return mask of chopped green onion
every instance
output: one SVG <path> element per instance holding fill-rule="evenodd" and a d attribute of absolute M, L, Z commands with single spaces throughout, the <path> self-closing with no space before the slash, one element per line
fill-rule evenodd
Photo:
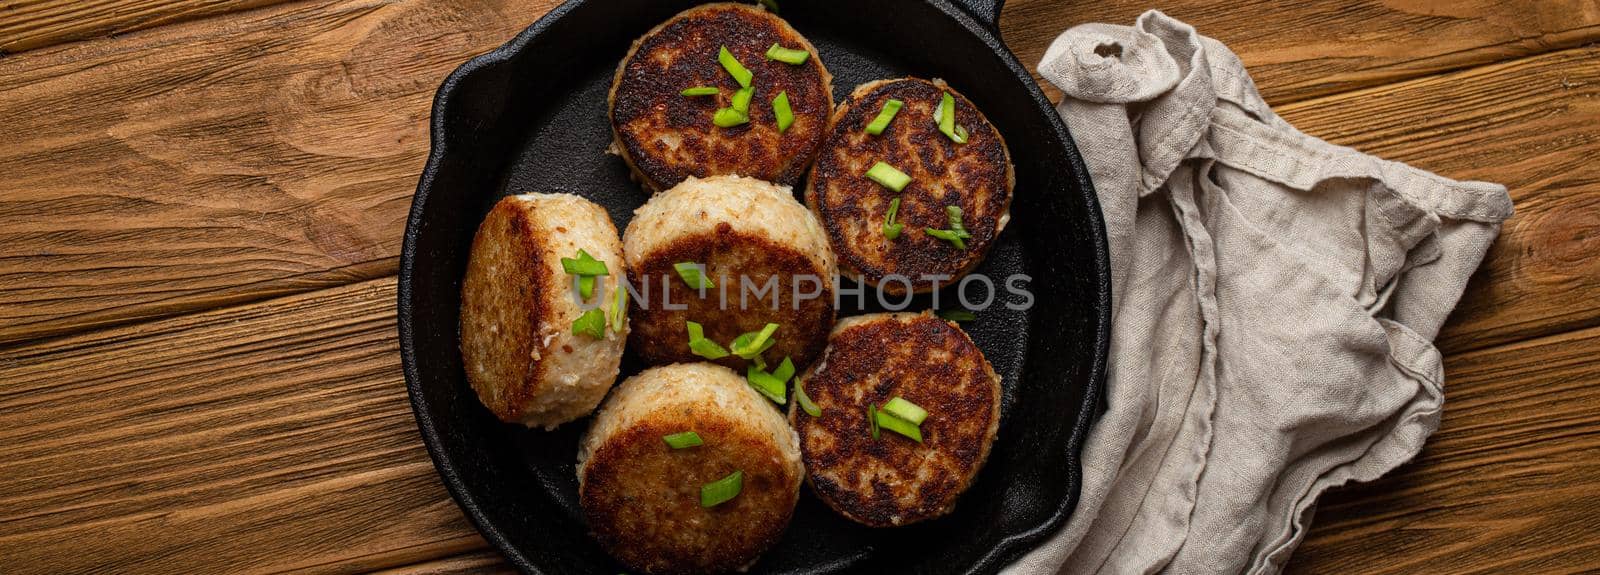
<path fill-rule="evenodd" d="M 959 205 L 951 205 L 946 207 L 947 219 L 951 230 L 959 233 L 965 238 L 970 238 L 971 236 L 964 227 L 962 220 L 963 212 Z"/>
<path fill-rule="evenodd" d="M 804 391 L 803 382 L 796 382 L 794 388 L 796 401 L 804 412 L 813 417 L 818 417 L 822 414 L 820 407 L 812 401 Z"/>
<path fill-rule="evenodd" d="M 731 352 L 745 359 L 752 359 L 757 357 L 776 343 L 771 337 L 780 326 L 775 323 L 768 323 L 758 332 L 748 332 L 737 337 L 730 345 Z"/>
<path fill-rule="evenodd" d="M 710 277 L 706 276 L 702 265 L 694 262 L 680 262 L 673 265 L 678 274 L 689 287 L 696 290 L 700 290 L 714 288 L 715 284 Z"/>
<path fill-rule="evenodd" d="M 881 135 L 896 115 L 903 105 L 903 101 L 896 99 L 887 100 L 878 114 L 865 128 L 866 133 L 874 135 Z"/>
<path fill-rule="evenodd" d="M 896 416 L 884 410 L 879 410 L 876 415 L 875 422 L 875 426 L 897 433 L 912 439 L 920 443 L 922 442 L 922 435 L 920 429 L 917 425 Z"/>
<path fill-rule="evenodd" d="M 786 395 L 787 395 L 785 382 L 773 375 L 765 372 L 755 366 L 748 366 L 747 371 L 747 381 L 750 386 L 778 405 L 783 405 L 787 403 Z"/>
<path fill-rule="evenodd" d="M 793 363 L 789 357 L 785 357 L 778 368 L 771 373 L 781 381 L 787 382 L 795 373 L 796 369 Z"/>
<path fill-rule="evenodd" d="M 719 88 L 712 86 L 698 86 L 685 89 L 679 93 L 683 96 L 693 97 L 698 96 L 710 96 L 719 94 Z"/>
<path fill-rule="evenodd" d="M 695 431 L 686 431 L 663 436 L 665 443 L 673 449 L 681 449 L 703 445 L 703 440 Z"/>
<path fill-rule="evenodd" d="M 742 491 L 742 470 L 736 470 L 731 474 L 714 482 L 703 485 L 701 489 L 701 507 L 710 508 L 733 499 Z"/>
<path fill-rule="evenodd" d="M 740 85 L 742 87 L 747 88 L 751 86 L 751 82 L 753 78 L 753 73 L 740 63 L 736 57 L 723 45 L 719 51 L 718 59 L 724 69 L 728 71 Z"/>
<path fill-rule="evenodd" d="M 962 127 L 958 132 L 955 122 L 955 103 L 952 95 L 947 92 L 943 94 L 941 102 L 937 110 L 937 119 L 940 131 L 952 140 L 959 144 L 963 144 L 967 142 L 966 131 Z"/>
<path fill-rule="evenodd" d="M 714 114 L 713 122 L 717 127 L 729 128 L 745 124 L 749 122 L 748 114 L 731 108 L 720 108 Z"/>
<path fill-rule="evenodd" d="M 904 225 L 896 222 L 897 214 L 901 201 L 899 197 L 892 199 L 886 217 L 886 221 L 882 226 L 882 231 L 885 237 L 891 240 L 897 239 L 900 235 L 903 229 Z"/>
<path fill-rule="evenodd" d="M 785 91 L 781 91 L 772 101 L 772 106 L 780 134 L 785 133 L 789 127 L 793 124 L 795 118 L 792 111 L 789 100 Z"/>
<path fill-rule="evenodd" d="M 866 177 L 893 191 L 898 192 L 902 191 L 911 181 L 911 177 L 888 164 L 880 161 L 872 166 L 866 173 Z"/>
<path fill-rule="evenodd" d="M 561 263 L 565 272 L 572 275 L 585 276 L 599 276 L 608 275 L 608 268 L 603 261 L 597 260 L 581 248 L 577 254 L 577 258 L 560 258 Z"/>
<path fill-rule="evenodd" d="M 715 342 L 704 337 L 702 325 L 691 321 L 686 323 L 689 339 L 688 345 L 693 353 L 707 359 L 714 360 L 719 359 L 728 355 L 727 350 Z"/>
<path fill-rule="evenodd" d="M 951 242 L 957 249 L 966 249 L 964 238 L 958 233 L 953 231 L 930 228 L 924 230 L 927 235 L 935 238 Z"/>
<path fill-rule="evenodd" d="M 748 116 L 750 104 L 755 91 L 755 87 L 746 87 L 736 91 L 732 97 L 730 108 Z"/>
<path fill-rule="evenodd" d="M 875 404 L 869 404 L 867 411 L 867 417 L 869 424 L 870 435 L 875 440 L 880 439 L 880 433 L 878 421 L 878 413 Z"/>
<path fill-rule="evenodd" d="M 775 14 L 779 13 L 779 8 L 778 4 L 776 0 L 759 0 L 759 3 Z"/>
<path fill-rule="evenodd" d="M 615 293 L 610 310 L 610 324 L 612 331 L 620 333 L 623 329 L 628 309 L 629 296 L 627 288 L 619 282 L 615 289 Z"/>
<path fill-rule="evenodd" d="M 924 409 L 900 397 L 895 397 L 885 404 L 881 411 L 897 417 L 915 425 L 920 425 L 926 418 L 928 414 Z"/>
<path fill-rule="evenodd" d="M 950 310 L 941 310 L 937 312 L 938 316 L 947 320 L 961 322 L 972 321 L 976 319 L 976 315 L 970 311 L 962 309 L 952 309 Z"/>
<path fill-rule="evenodd" d="M 965 239 L 971 238 L 971 234 L 965 229 L 962 223 L 962 209 L 958 206 L 953 205 L 946 208 L 949 224 L 952 228 L 948 230 L 941 230 L 927 227 L 924 232 L 933 237 L 951 242 L 958 249 L 966 250 Z"/>
<path fill-rule="evenodd" d="M 595 277 L 591 276 L 578 276 L 579 291 L 582 300 L 586 300 L 592 297 L 596 282 Z"/>
<path fill-rule="evenodd" d="M 603 339 L 605 335 L 606 318 L 602 310 L 597 307 L 588 310 L 572 323 L 572 335 L 586 335 L 594 339 Z"/>
<path fill-rule="evenodd" d="M 765 53 L 766 58 L 770 60 L 775 60 L 794 65 L 803 64 L 809 57 L 810 53 L 802 49 L 791 49 L 782 47 L 775 42 Z"/>

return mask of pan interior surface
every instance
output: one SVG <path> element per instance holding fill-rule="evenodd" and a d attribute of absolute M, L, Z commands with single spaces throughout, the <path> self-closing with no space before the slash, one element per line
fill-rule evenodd
<path fill-rule="evenodd" d="M 910 75 L 945 79 L 979 106 L 1007 139 L 1018 175 L 1011 223 L 978 272 L 996 279 L 995 304 L 964 326 L 1003 378 L 1003 422 L 988 463 L 949 517 L 902 529 L 868 529 L 832 513 L 805 490 L 785 537 L 752 568 L 751 573 L 991 573 L 1037 544 L 1070 514 L 1078 491 L 1078 440 L 1095 412 L 1109 301 L 1103 234 L 1082 165 L 1035 88 L 987 41 L 947 14 L 949 5 L 911 0 L 784 2 L 782 15 L 815 44 L 833 76 L 836 102 L 862 81 Z M 604 205 L 621 231 L 648 197 L 620 158 L 606 152 L 611 140 L 605 101 L 614 70 L 635 37 L 695 2 L 640 0 L 566 3 L 504 48 L 466 64 L 442 86 L 434 117 L 435 147 L 416 199 L 402 263 L 401 300 L 402 348 L 417 418 L 445 482 L 475 525 L 521 569 L 537 573 L 623 572 L 587 535 L 576 499 L 575 455 L 587 418 L 547 432 L 500 424 L 478 401 L 465 381 L 458 350 L 459 291 L 473 232 L 493 204 L 505 194 L 568 191 Z M 841 316 L 885 309 L 869 292 L 864 306 L 847 297 L 840 305 Z M 1005 278 L 1020 274 L 1031 297 L 1006 293 Z M 964 287 L 970 301 L 984 300 L 987 287 L 978 282 Z M 957 287 L 940 292 L 938 307 L 956 307 Z M 934 307 L 933 295 L 914 299 L 912 310 Z M 623 377 L 641 369 L 630 353 L 623 366 Z M 1009 310 L 1005 304 L 1032 304 L 1028 310 Z"/>

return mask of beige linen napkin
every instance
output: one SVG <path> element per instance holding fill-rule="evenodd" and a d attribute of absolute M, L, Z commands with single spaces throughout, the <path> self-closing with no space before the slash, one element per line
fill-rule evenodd
<path fill-rule="evenodd" d="M 1067 95 L 1059 108 L 1091 170 L 1109 233 L 1113 272 L 1113 325 L 1107 411 L 1092 431 L 1083 455 L 1083 488 L 1075 514 L 1063 530 L 1007 571 L 1015 573 L 1277 573 L 1305 534 L 1319 493 L 1350 481 L 1370 481 L 1413 457 L 1439 423 L 1443 395 L 1441 357 L 1431 343 L 1512 208 L 1505 187 L 1451 180 L 1324 142 L 1298 132 L 1268 109 L 1235 54 L 1181 22 L 1152 10 L 1131 27 L 1091 24 L 1070 29 L 1053 43 L 1039 69 Z"/>

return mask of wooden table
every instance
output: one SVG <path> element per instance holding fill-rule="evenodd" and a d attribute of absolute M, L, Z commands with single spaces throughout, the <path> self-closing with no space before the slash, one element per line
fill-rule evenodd
<path fill-rule="evenodd" d="M 403 389 L 394 320 L 395 276 L 404 220 L 427 147 L 428 104 L 439 81 L 460 62 L 503 42 L 550 8 L 553 0 L 0 0 L 0 329 L 0 573 L 273 571 L 447 573 L 505 569 L 447 496 L 422 447 Z M 1267 98 L 1283 116 L 1310 134 L 1452 176 L 1508 184 L 1518 207 L 1444 332 L 1448 399 L 1443 426 L 1419 459 L 1379 482 L 1329 494 L 1290 568 L 1295 573 L 1526 573 L 1600 570 L 1600 343 L 1600 51 L 1600 0 L 1440 0 L 1216 2 L 1168 0 L 1163 8 L 1240 52 Z M 1035 64 L 1056 32 L 1081 21 L 1130 23 L 1148 2 L 1011 0 L 1002 34 L 1025 63 Z"/>

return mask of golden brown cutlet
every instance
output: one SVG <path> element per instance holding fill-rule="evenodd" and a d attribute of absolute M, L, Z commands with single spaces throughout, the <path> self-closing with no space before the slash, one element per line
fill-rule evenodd
<path fill-rule="evenodd" d="M 874 527 L 902 526 L 947 514 L 984 463 L 997 432 L 1000 414 L 1000 380 L 975 344 L 957 325 L 924 312 L 865 315 L 844 319 L 833 332 L 823 358 L 796 382 L 821 410 L 820 416 L 809 416 L 794 401 L 788 417 L 798 433 L 809 482 L 814 492 L 831 508 L 850 519 Z M 869 405 L 882 406 L 897 396 L 921 407 L 929 414 L 920 426 L 922 443 L 884 429 L 876 440 L 872 438 L 867 414 Z"/>
<path fill-rule="evenodd" d="M 804 174 L 827 127 L 832 110 L 831 78 L 812 44 L 780 18 L 760 8 L 745 4 L 715 3 L 687 10 L 642 36 L 618 67 L 610 94 L 610 116 L 616 147 L 642 184 L 657 192 L 672 187 L 689 176 L 742 175 L 794 186 Z M 747 124 L 725 128 L 713 125 L 715 110 L 730 106 L 733 94 L 741 87 L 719 62 L 718 53 L 723 45 L 752 73 L 755 90 Z M 786 92 L 795 120 L 785 133 L 778 130 L 771 102 L 781 92 Z M 765 58 L 765 54 L 772 44 L 812 54 L 799 66 Z M 684 89 L 701 86 L 720 87 L 719 95 L 692 97 L 680 95 Z"/>
<path fill-rule="evenodd" d="M 1002 136 L 970 101 L 940 81 L 907 78 L 869 82 L 858 87 L 834 114 L 829 134 L 810 173 L 805 201 L 821 221 L 839 261 L 840 271 L 896 295 L 904 292 L 905 283 L 882 280 L 892 274 L 909 277 L 918 293 L 930 291 L 932 283 L 916 281 L 924 274 L 959 278 L 980 263 L 1009 219 L 1009 211 L 1015 174 Z M 939 130 L 935 112 L 945 92 L 954 95 L 956 124 L 964 127 L 970 136 L 966 144 L 957 144 Z M 926 234 L 924 228 L 949 229 L 947 206 L 960 205 L 963 225 L 970 234 L 965 249 Z M 911 176 L 911 183 L 897 193 L 865 177 L 866 172 L 880 160 Z M 902 101 L 904 105 L 880 136 L 863 131 L 891 98 Z M 892 199 L 901 199 L 896 220 L 905 227 L 898 239 L 889 239 L 882 230 Z"/>
<path fill-rule="evenodd" d="M 792 516 L 803 474 L 794 434 L 780 413 L 745 383 L 743 377 L 723 367 L 700 363 L 651 368 L 621 384 L 599 413 L 585 437 L 579 464 L 580 500 L 588 526 L 602 546 L 631 569 L 658 575 L 720 573 L 742 569 L 778 540 Z M 700 488 L 736 471 L 742 474 L 742 488 L 734 498 L 709 508 L 701 505 Z M 667 445 L 662 437 L 693 430 L 703 444 L 678 450 Z"/>

